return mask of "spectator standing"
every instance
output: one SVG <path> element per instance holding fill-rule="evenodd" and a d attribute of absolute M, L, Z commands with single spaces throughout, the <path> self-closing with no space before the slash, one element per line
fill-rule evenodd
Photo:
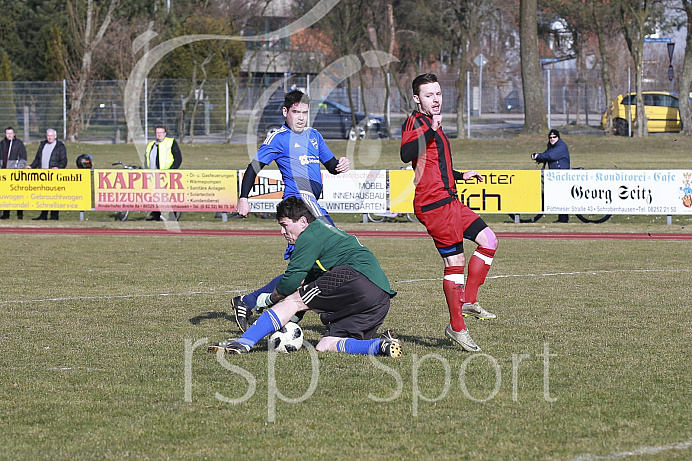
<path fill-rule="evenodd" d="M 49 128 L 46 132 L 46 140 L 42 141 L 39 146 L 35 157 L 32 163 L 26 168 L 55 169 L 64 169 L 67 165 L 67 156 L 66 147 L 61 141 L 57 140 L 57 131 Z M 50 210 L 50 220 L 59 220 L 59 210 Z M 48 219 L 48 211 L 44 210 L 40 215 L 32 220 L 44 220 Z"/>
<path fill-rule="evenodd" d="M 481 319 L 493 319 L 495 315 L 481 307 L 477 300 L 478 288 L 484 283 L 497 247 L 497 236 L 476 213 L 460 201 L 457 194 L 456 181 L 475 179 L 483 182 L 483 177 L 477 172 L 472 170 L 463 173 L 453 170 L 450 143 L 442 128 L 442 90 L 435 74 L 428 73 L 417 76 L 413 81 L 413 98 L 418 108 L 407 119 L 403 127 L 400 154 L 403 163 L 411 162 L 415 172 L 414 212 L 419 221 L 425 226 L 443 260 L 444 266 L 443 288 L 450 315 L 450 322 L 444 334 L 468 352 L 481 351 L 469 334 L 463 317 L 469 315 Z M 472 240 L 478 245 L 469 261 L 466 284 L 464 278 L 465 258 L 463 246 L 463 239 Z"/>
<path fill-rule="evenodd" d="M 167 132 L 165 126 L 155 126 L 155 140 L 149 143 L 146 150 L 145 161 L 145 168 L 150 169 L 178 169 L 182 162 L 182 155 L 179 147 L 176 141 L 171 137 L 167 137 Z M 153 211 L 146 219 L 150 221 L 161 221 L 161 211 Z"/>
<path fill-rule="evenodd" d="M 570 156 L 568 147 L 565 142 L 561 139 L 559 131 L 555 129 L 550 129 L 549 138 L 546 151 L 542 153 L 535 153 L 530 157 L 537 162 L 548 166 L 549 169 L 570 169 Z M 556 223 L 568 223 L 568 214 L 559 214 Z"/>
<path fill-rule="evenodd" d="M 5 129 L 5 138 L 0 143 L 0 168 L 9 169 L 20 169 L 25 168 L 27 161 L 27 152 L 25 146 L 21 140 L 16 138 L 13 127 L 10 126 Z M 5 209 L 0 216 L 0 219 L 9 219 L 10 215 L 10 211 Z M 17 219 L 23 219 L 23 210 L 17 210 Z"/>

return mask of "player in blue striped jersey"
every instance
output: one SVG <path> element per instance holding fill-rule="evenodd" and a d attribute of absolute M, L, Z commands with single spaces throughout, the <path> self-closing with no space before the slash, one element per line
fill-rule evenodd
<path fill-rule="evenodd" d="M 283 113 L 286 122 L 281 128 L 267 137 L 248 166 L 243 177 L 237 211 L 241 216 L 246 217 L 250 211 L 248 196 L 252 189 L 259 171 L 272 162 L 276 162 L 281 173 L 284 186 L 283 199 L 294 196 L 302 199 L 316 218 L 334 225 L 327 211 L 318 204 L 317 199 L 322 195 L 322 178 L 321 163 L 332 174 L 346 173 L 350 167 L 350 160 L 345 156 L 337 160 L 317 130 L 307 127 L 310 99 L 298 89 L 285 94 Z M 255 306 L 257 298 L 261 293 L 271 293 L 282 276 L 278 276 L 265 286 L 247 295 L 233 298 L 233 305 L 238 326 L 244 332 L 247 328 L 249 311 Z M 284 258 L 289 259 L 292 249 L 290 245 Z"/>

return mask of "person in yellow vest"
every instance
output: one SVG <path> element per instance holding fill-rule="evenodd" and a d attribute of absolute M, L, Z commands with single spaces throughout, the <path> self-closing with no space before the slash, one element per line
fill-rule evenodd
<path fill-rule="evenodd" d="M 155 131 L 155 140 L 148 144 L 144 161 L 146 169 L 178 169 L 182 162 L 182 155 L 179 147 L 176 141 L 172 138 L 166 136 L 166 128 L 162 126 L 156 126 Z M 161 221 L 161 211 L 151 212 L 147 220 L 154 221 Z"/>

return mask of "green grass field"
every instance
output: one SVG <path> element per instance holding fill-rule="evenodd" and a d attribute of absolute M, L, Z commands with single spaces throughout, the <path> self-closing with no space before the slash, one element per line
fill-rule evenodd
<path fill-rule="evenodd" d="M 484 355 L 465 353 L 445 340 L 443 331 L 448 319 L 441 289 L 441 263 L 428 239 L 362 238 L 377 256 L 398 293 L 384 327 L 397 329 L 406 352 L 401 359 L 379 359 L 324 352 L 312 361 L 307 350 L 271 358 L 261 343 L 252 354 L 220 362 L 205 351 L 205 345 L 237 334 L 228 300 L 282 270 L 283 238 L 160 236 L 76 236 L 27 234 L 3 236 L 6 258 L 0 318 L 2 385 L 0 389 L 0 459 L 462 459 L 617 459 L 592 457 L 688 442 L 686 448 L 664 448 L 657 454 L 632 459 L 689 459 L 692 454 L 690 425 L 692 386 L 690 259 L 692 252 L 689 242 L 600 240 L 503 240 L 488 280 L 481 290 L 481 302 L 499 316 L 495 321 L 468 321 L 469 329 Z M 301 324 L 313 346 L 324 331 L 317 316 L 309 313 Z"/>
<path fill-rule="evenodd" d="M 310 354 L 307 348 L 291 355 L 270 356 L 263 342 L 250 355 L 219 360 L 205 351 L 207 344 L 238 334 L 229 304 L 230 298 L 257 287 L 282 271 L 285 243 L 275 222 L 254 218 L 221 222 L 210 213 L 184 213 L 181 229 L 277 229 L 276 237 L 149 235 L 127 236 L 2 233 L 3 279 L 0 301 L 0 459 L 52 460 L 121 459 L 264 459 L 605 460 L 686 460 L 692 458 L 692 293 L 690 289 L 692 246 L 689 241 L 503 239 L 479 300 L 499 317 L 495 321 L 468 321 L 469 330 L 484 352 L 468 355 L 443 337 L 449 319 L 441 288 L 442 264 L 429 239 L 360 238 L 377 255 L 397 294 L 384 327 L 397 330 L 405 353 L 401 359 L 378 359 L 334 353 Z M 566 136 L 575 166 L 590 168 L 692 168 L 692 140 L 673 135 L 634 139 Z M 691 233 L 692 216 L 674 216 L 670 227 L 663 216 L 617 216 L 603 224 L 553 224 L 550 215 L 538 223 L 515 225 L 504 215 L 483 215 L 496 232 L 582 232 Z M 544 138 L 453 140 L 458 169 L 532 169 L 529 154 L 546 146 Z M 144 222 L 142 212 L 123 224 L 104 212 L 87 212 L 83 223 L 76 212 L 62 212 L 59 223 L 26 221 L 39 212 L 26 212 L 25 221 L 2 221 L 0 227 L 165 228 L 165 223 Z M 186 168 L 244 168 L 249 159 L 245 145 L 182 145 Z M 357 168 L 400 168 L 397 140 L 380 143 L 329 143 L 337 155 L 351 155 Z M 85 151 L 93 154 L 98 168 L 137 160 L 133 146 L 68 144 L 69 161 Z M 334 215 L 340 226 L 348 230 L 424 230 L 418 223 L 360 224 L 358 215 Z M 316 315 L 308 314 L 302 323 L 307 340 L 314 346 L 324 331 Z"/>
<path fill-rule="evenodd" d="M 593 136 L 562 136 L 569 147 L 573 166 L 591 169 L 685 169 L 692 168 L 692 138 L 675 134 L 668 134 L 639 139 L 632 138 Z M 519 136 L 511 138 L 485 139 L 452 139 L 455 167 L 460 170 L 477 169 L 536 169 L 536 164 L 530 158 L 531 153 L 545 151 L 548 137 Z M 244 169 L 255 152 L 257 144 L 246 145 L 240 144 L 181 144 L 184 169 Z M 400 139 L 378 141 L 368 140 L 353 142 L 327 140 L 328 144 L 336 156 L 349 156 L 353 162 L 353 168 L 397 169 L 404 166 L 399 157 Z M 83 153 L 93 154 L 96 168 L 110 168 L 112 163 L 119 161 L 134 163 L 139 161 L 136 151 L 132 144 L 99 145 L 80 143 L 68 144 L 67 149 L 71 167 L 76 157 Z M 37 144 L 27 146 L 31 162 L 36 152 Z"/>

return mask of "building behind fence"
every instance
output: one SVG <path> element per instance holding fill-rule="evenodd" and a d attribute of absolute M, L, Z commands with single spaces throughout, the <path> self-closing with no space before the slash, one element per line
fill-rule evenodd
<path fill-rule="evenodd" d="M 227 79 L 208 79 L 201 88 L 193 87 L 189 80 L 147 79 L 140 105 L 140 116 L 150 141 L 157 125 L 165 125 L 169 134 L 184 142 L 226 142 L 231 128 L 234 93 Z M 54 128 L 62 140 L 67 136 L 67 119 L 71 105 L 70 82 L 5 82 L 0 88 L 3 124 L 14 126 L 18 136 L 26 141 L 36 141 L 44 138 L 45 129 Z M 547 109 L 553 114 L 562 114 L 564 123 L 598 125 L 605 105 L 600 74 L 596 71 L 579 74 L 570 69 L 543 69 L 544 92 Z M 124 81 L 93 81 L 90 89 L 82 102 L 84 127 L 77 139 L 84 142 L 119 143 L 129 142 L 123 104 Z M 476 118 L 491 114 L 514 113 L 524 114 L 521 79 L 476 70 L 467 76 L 469 90 L 464 102 L 464 113 Z M 351 98 L 355 111 L 381 115 L 388 111 L 394 123 L 410 111 L 410 75 L 384 76 L 375 74 L 363 78 L 364 88 L 360 88 L 361 79 L 352 79 Z M 288 77 L 271 96 L 264 94 L 269 86 L 279 79 L 257 78 L 242 81 L 237 92 L 238 98 L 235 132 L 245 135 L 247 118 L 257 115 L 255 105 L 263 95 L 272 99 L 282 98 L 285 91 L 294 86 L 309 92 L 310 77 Z M 458 74 L 441 74 L 445 113 L 456 113 Z M 613 81 L 612 96 L 633 91 L 633 80 L 625 69 Z M 645 79 L 645 90 L 669 90 L 671 85 L 663 68 L 659 77 Z M 350 103 L 346 85 L 333 89 L 328 98 L 349 107 Z M 389 102 L 385 104 L 385 81 L 389 81 L 390 91 Z"/>

